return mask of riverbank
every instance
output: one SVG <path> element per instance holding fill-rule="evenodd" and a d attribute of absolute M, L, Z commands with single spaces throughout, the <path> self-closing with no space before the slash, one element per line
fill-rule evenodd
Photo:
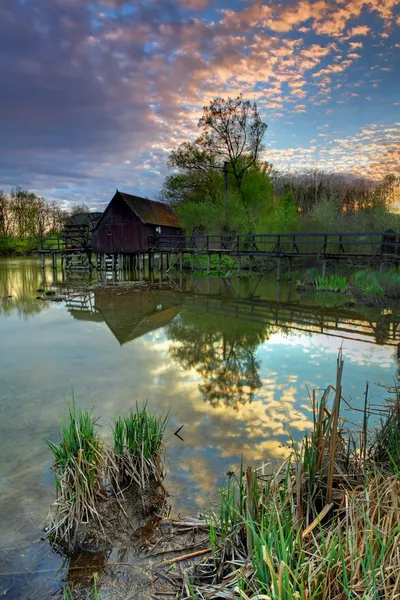
<path fill-rule="evenodd" d="M 193 546 L 185 546 L 183 554 L 177 555 L 176 548 L 166 546 L 162 534 L 150 551 L 151 556 L 167 554 L 161 561 L 151 563 L 153 594 L 160 598 L 177 597 L 188 600 L 232 598 L 237 599 L 265 598 L 276 600 L 353 598 L 396 597 L 400 592 L 400 558 L 397 551 L 400 540 L 400 408 L 398 390 L 388 390 L 393 398 L 378 412 L 383 419 L 377 431 L 368 431 L 368 420 L 375 411 L 370 405 L 366 386 L 362 428 L 356 431 L 343 415 L 349 405 L 342 395 L 343 358 L 339 351 L 335 386 L 330 386 L 319 395 L 316 390 L 312 393 L 313 411 L 313 426 L 300 444 L 292 443 L 286 459 L 273 469 L 265 465 L 255 469 L 242 465 L 236 471 L 229 473 L 226 485 L 221 489 L 219 502 L 204 512 L 202 518 L 169 523 L 160 519 L 154 531 L 167 526 L 173 541 L 180 539 L 180 533 L 192 536 Z M 99 594 L 102 599 L 101 574 L 99 574 Z M 139 592 L 134 586 L 129 592 Z"/>
<path fill-rule="evenodd" d="M 307 269 L 296 282 L 296 287 L 299 292 L 308 292 L 346 295 L 346 299 L 343 301 L 345 306 L 355 306 L 356 304 L 370 306 L 382 307 L 384 308 L 396 303 L 400 300 L 400 274 L 395 266 L 392 266 L 383 271 L 367 268 L 362 270 L 348 271 L 341 274 L 331 274 L 328 276 L 321 275 L 316 268 Z"/>

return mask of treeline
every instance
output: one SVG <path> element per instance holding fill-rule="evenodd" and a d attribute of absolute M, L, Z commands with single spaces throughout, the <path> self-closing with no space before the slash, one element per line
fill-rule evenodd
<path fill-rule="evenodd" d="M 28 254 L 37 250 L 39 239 L 44 236 L 57 236 L 62 232 L 67 217 L 74 213 L 90 210 L 86 205 L 74 206 L 73 211 L 68 211 L 55 201 L 48 201 L 30 192 L 17 187 L 8 193 L 0 190 L 0 254 Z"/>
<path fill-rule="evenodd" d="M 239 98 L 216 99 L 203 109 L 203 115 L 198 123 L 200 134 L 196 141 L 183 143 L 170 153 L 169 166 L 175 169 L 166 179 L 159 197 L 164 201 L 172 204 L 178 214 L 187 233 L 265 233 L 305 231 L 376 231 L 388 228 L 400 228 L 399 216 L 393 212 L 396 200 L 400 200 L 400 178 L 389 175 L 379 182 L 349 175 L 314 171 L 286 174 L 280 173 L 270 164 L 261 159 L 264 148 L 263 141 L 268 125 L 261 120 L 257 105 Z"/>
<path fill-rule="evenodd" d="M 68 214 L 58 203 L 54 201 L 48 202 L 43 198 L 17 187 L 8 194 L 0 190 L 0 236 L 5 237 L 13 237 L 21 239 L 28 238 L 39 238 L 46 234 L 59 233 L 62 229 Z"/>
<path fill-rule="evenodd" d="M 275 199 L 291 192 L 298 216 L 297 228 L 307 231 L 383 231 L 388 228 L 400 228 L 400 215 L 396 213 L 400 199 L 400 178 L 390 174 L 379 180 L 373 180 L 348 174 L 330 173 L 314 170 L 305 172 L 287 174 L 273 173 L 272 182 Z"/>

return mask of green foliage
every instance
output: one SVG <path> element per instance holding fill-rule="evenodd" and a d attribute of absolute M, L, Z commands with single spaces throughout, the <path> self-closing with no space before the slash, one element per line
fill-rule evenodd
<path fill-rule="evenodd" d="M 12 256 L 14 255 L 21 256 L 33 254 L 37 252 L 39 245 L 39 238 L 19 238 L 8 235 L 6 236 L 0 236 L 0 256 Z"/>
<path fill-rule="evenodd" d="M 46 439 L 47 444 L 53 456 L 54 462 L 53 467 L 56 475 L 57 499 L 50 509 L 48 533 L 51 540 L 67 547 L 70 552 L 76 549 L 79 532 L 82 522 L 87 522 L 91 519 L 96 519 L 99 527 L 103 529 L 102 518 L 98 511 L 98 503 L 103 500 L 111 488 L 120 498 L 124 498 L 124 491 L 135 483 L 143 490 L 146 484 L 155 479 L 160 483 L 164 474 L 165 449 L 162 440 L 169 416 L 162 418 L 149 414 L 146 403 L 140 408 L 136 404 L 136 411 L 131 411 L 126 417 L 118 417 L 115 421 L 113 431 L 113 449 L 100 442 L 95 429 L 97 422 L 88 411 L 77 409 L 73 398 L 67 423 L 61 425 L 59 444 Z"/>
<path fill-rule="evenodd" d="M 90 412 L 76 409 L 74 398 L 69 408 L 69 420 L 61 425 L 60 440 L 58 444 L 47 439 L 45 440 L 53 456 L 57 491 L 57 499 L 50 509 L 48 533 L 51 540 L 66 546 L 68 550 L 74 550 L 81 523 L 86 521 L 91 517 L 98 517 L 96 506 L 99 499 L 103 494 L 103 486 L 101 477 L 104 460 L 104 449 L 100 442 L 95 429 L 97 421 L 92 416 Z"/>
<path fill-rule="evenodd" d="M 346 291 L 347 284 L 346 277 L 331 274 L 330 276 L 326 277 L 319 276 L 315 278 L 314 283 L 317 291 L 342 292 L 342 293 Z"/>
<path fill-rule="evenodd" d="M 225 100 L 217 98 L 204 108 L 199 124 L 202 133 L 195 142 L 185 142 L 171 153 L 168 166 L 177 167 L 181 172 L 167 177 L 161 194 L 162 198 L 174 206 L 187 233 L 228 233 L 237 232 L 244 233 L 264 230 L 272 204 L 273 191 L 269 176 L 270 166 L 259 161 L 259 154 L 262 148 L 263 139 L 267 125 L 261 121 L 256 104 L 252 104 L 241 97 Z M 228 182 L 228 194 L 226 194 L 224 180 L 225 174 Z"/>
<path fill-rule="evenodd" d="M 146 403 L 142 407 L 136 406 L 135 411 L 130 411 L 127 416 L 119 417 L 115 420 L 113 429 L 114 451 L 114 462 L 117 467 L 117 472 L 113 482 L 119 487 L 135 483 L 143 489 L 153 477 L 160 482 L 164 475 L 164 454 L 163 437 L 169 418 L 169 413 L 164 417 L 155 416 L 148 412 Z"/>
<path fill-rule="evenodd" d="M 100 442 L 95 430 L 97 419 L 94 419 L 89 411 L 84 411 L 76 408 L 74 398 L 69 408 L 69 419 L 67 423 L 62 423 L 60 433 L 60 442 L 57 444 L 47 439 L 45 440 L 53 455 L 56 474 L 59 484 L 64 477 L 69 473 L 76 477 L 80 487 L 84 492 L 88 486 L 90 491 L 94 488 L 98 474 L 98 467 L 101 461 Z M 85 464 L 85 469 L 81 466 Z"/>
<path fill-rule="evenodd" d="M 400 274 L 393 268 L 381 273 L 375 270 L 367 269 L 355 273 L 352 280 L 352 288 L 355 295 L 360 297 L 365 301 L 369 303 L 377 304 L 381 303 L 382 299 L 385 297 L 393 299 L 400 299 Z"/>
<path fill-rule="evenodd" d="M 223 254 L 220 258 L 220 264 L 217 255 L 211 255 L 210 260 L 210 273 L 217 273 L 220 265 L 222 273 L 230 270 L 235 266 L 235 261 L 230 257 Z M 208 270 L 208 256 L 204 255 L 193 256 L 193 265 L 195 269 Z M 184 256 L 184 267 L 191 268 L 192 263 L 191 256 L 188 254 Z"/>
<path fill-rule="evenodd" d="M 239 591 L 244 600 L 263 598 L 270 600 L 332 600 L 336 598 L 392 598 L 398 592 L 398 558 L 397 549 L 400 539 L 400 501 L 398 492 L 400 429 L 399 395 L 384 419 L 381 430 L 371 444 L 366 430 L 360 431 L 361 448 L 357 448 L 357 436 L 345 431 L 345 422 L 340 413 L 343 364 L 339 353 L 337 380 L 338 389 L 329 386 L 313 404 L 313 426 L 300 447 L 293 445 L 287 460 L 270 475 L 248 468 L 244 474 L 241 466 L 239 476 L 232 475 L 221 493 L 217 507 L 210 514 L 210 544 L 214 555 L 192 569 L 193 592 L 203 598 L 210 589 L 219 589 L 223 572 L 226 592 Z M 329 398 L 332 391 L 334 396 L 332 405 Z"/>
<path fill-rule="evenodd" d="M 130 411 L 127 416 L 119 417 L 115 420 L 113 431 L 114 441 L 114 450 L 116 455 L 122 456 L 127 452 L 136 457 L 143 456 L 150 461 L 159 451 L 163 438 L 164 433 L 169 419 L 169 414 L 165 417 L 160 417 L 150 414 L 147 409 L 147 405 L 145 403 L 141 408 L 136 404 L 136 411 Z"/>
<path fill-rule="evenodd" d="M 260 164 L 244 173 L 240 191 L 235 187 L 232 175 L 229 176 L 228 197 L 224 192 L 222 179 L 220 174 L 214 174 L 213 179 L 215 184 L 210 190 L 209 186 L 210 180 L 204 183 L 203 187 L 190 190 L 182 189 L 179 193 L 169 189 L 168 194 L 175 193 L 177 198 L 181 198 L 174 206 L 187 234 L 205 233 L 214 234 L 238 232 L 242 233 L 264 231 L 267 225 L 272 204 L 272 187 L 267 174 Z M 188 178 L 181 178 L 180 183 L 186 185 Z M 175 178 L 174 183 L 178 185 L 179 181 Z"/>
<path fill-rule="evenodd" d="M 269 217 L 268 232 L 275 233 L 289 233 L 297 231 L 299 227 L 299 217 L 296 205 L 295 204 L 293 192 L 290 189 L 284 196 L 276 201 L 273 207 L 272 212 Z"/>

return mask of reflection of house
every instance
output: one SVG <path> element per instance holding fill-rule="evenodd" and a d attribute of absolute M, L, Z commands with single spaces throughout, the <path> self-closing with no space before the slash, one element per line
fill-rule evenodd
<path fill-rule="evenodd" d="M 102 318 L 118 341 L 122 345 L 157 329 L 168 325 L 173 318 L 179 314 L 180 307 L 174 294 L 166 292 L 140 292 L 124 293 L 120 295 L 104 290 L 95 293 L 95 302 L 94 307 L 96 311 Z"/>
<path fill-rule="evenodd" d="M 179 231 L 179 220 L 172 208 L 166 204 L 117 191 L 110 202 L 99 221 L 93 233 L 93 249 L 95 253 L 120 254 L 135 254 L 149 249 L 149 238 L 158 234 L 169 235 L 176 235 Z"/>
<path fill-rule="evenodd" d="M 157 329 L 168 325 L 173 318 L 179 314 L 180 306 L 174 294 L 167 292 L 129 292 L 118 294 L 114 291 L 102 289 L 84 295 L 68 298 L 66 305 L 71 315 L 78 320 L 97 322 L 105 322 L 119 343 L 122 345 Z"/>

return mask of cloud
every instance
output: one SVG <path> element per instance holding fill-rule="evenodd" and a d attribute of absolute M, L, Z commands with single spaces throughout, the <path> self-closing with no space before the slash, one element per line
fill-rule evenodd
<path fill-rule="evenodd" d="M 362 36 L 366 35 L 371 31 L 370 27 L 363 25 L 359 25 L 361 26 L 353 27 L 349 32 L 349 37 Z"/>
<path fill-rule="evenodd" d="M 216 96 L 236 95 L 241 92 L 258 103 L 267 121 L 278 121 L 292 115 L 298 119 L 323 105 L 331 112 L 355 90 L 354 68 L 367 70 L 369 45 L 375 32 L 392 32 L 395 4 L 392 0 L 375 1 L 351 0 L 346 6 L 336 2 L 301 0 L 280 4 L 236 4 L 229 10 L 202 0 L 169 1 L 87 0 L 43 0 L 31 1 L 3 0 L 0 10 L 0 67 L 2 86 L 0 98 L 0 175 L 4 186 L 20 184 L 35 189 L 52 198 L 78 198 L 80 194 L 94 203 L 110 188 L 123 185 L 144 194 L 156 193 L 166 172 L 166 156 L 174 145 L 197 134 L 196 125 L 203 105 Z M 379 38 L 381 56 L 377 55 L 375 65 L 383 78 L 392 65 L 391 38 Z M 378 95 L 383 83 L 371 80 L 368 94 Z M 347 96 L 334 97 L 340 85 Z M 352 37 L 361 35 L 364 41 L 352 41 Z M 365 91 L 357 89 L 361 100 Z"/>

